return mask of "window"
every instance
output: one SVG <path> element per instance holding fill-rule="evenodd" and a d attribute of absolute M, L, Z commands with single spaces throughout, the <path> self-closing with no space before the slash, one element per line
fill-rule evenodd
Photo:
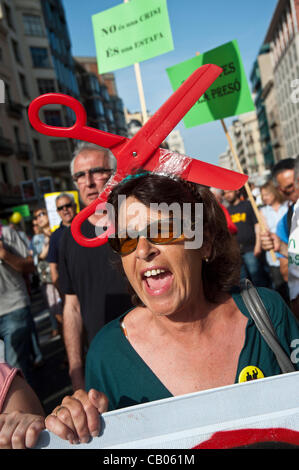
<path fill-rule="evenodd" d="M 29 97 L 29 95 L 27 85 L 26 79 L 24 75 L 20 73 L 19 72 L 19 77 L 21 85 L 22 91 L 24 96 Z"/>
<path fill-rule="evenodd" d="M 44 35 L 42 23 L 40 17 L 35 15 L 23 14 L 23 18 L 25 34 L 28 35 L 32 36 L 43 37 Z"/>
<path fill-rule="evenodd" d="M 32 57 L 33 67 L 38 68 L 51 68 L 48 54 L 48 50 L 46 48 L 34 47 L 30 47 L 31 55 Z"/>
<path fill-rule="evenodd" d="M 37 83 L 40 95 L 41 94 L 48 93 L 57 91 L 56 90 L 55 87 L 55 83 L 53 79 L 37 79 Z"/>
<path fill-rule="evenodd" d="M 48 110 L 44 112 L 45 119 L 45 123 L 52 126 L 62 126 L 62 122 L 61 115 L 60 111 L 56 110 Z"/>
<path fill-rule="evenodd" d="M 12 46 L 14 54 L 15 59 L 18 63 L 22 64 L 21 56 L 19 51 L 19 47 L 17 41 L 16 42 L 13 38 L 12 40 Z"/>
<path fill-rule="evenodd" d="M 0 163 L 1 173 L 1 178 L 4 183 L 9 184 L 10 182 L 8 167 L 7 163 L 2 162 Z"/>
<path fill-rule="evenodd" d="M 33 142 L 36 155 L 37 159 L 38 160 L 42 161 L 42 156 L 40 148 L 40 144 L 38 139 L 33 139 Z"/>
<path fill-rule="evenodd" d="M 51 144 L 53 155 L 53 161 L 63 161 L 70 160 L 71 155 L 70 154 L 67 143 L 66 141 L 57 140 L 53 140 L 52 139 Z"/>
<path fill-rule="evenodd" d="M 10 28 L 14 29 L 14 26 L 12 20 L 11 14 L 11 10 L 9 6 L 8 5 L 4 3 L 4 7 L 6 19 L 7 23 Z"/>
<path fill-rule="evenodd" d="M 22 168 L 25 182 L 27 180 L 29 180 L 29 176 L 28 167 L 26 166 L 23 166 Z"/>

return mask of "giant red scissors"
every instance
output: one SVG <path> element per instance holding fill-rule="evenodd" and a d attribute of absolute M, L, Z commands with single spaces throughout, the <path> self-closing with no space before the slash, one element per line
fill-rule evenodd
<path fill-rule="evenodd" d="M 105 203 L 112 187 L 137 168 L 153 171 L 159 166 L 159 160 L 161 153 L 160 145 L 189 110 L 204 93 L 222 72 L 221 68 L 215 65 L 207 64 L 194 71 L 137 133 L 132 139 L 112 134 L 86 126 L 87 115 L 84 108 L 80 102 L 69 96 L 57 93 L 49 93 L 38 97 L 30 104 L 28 112 L 30 122 L 37 131 L 48 136 L 67 137 L 94 143 L 111 150 L 117 160 L 117 166 L 116 173 L 112 176 L 99 197 L 77 215 L 72 222 L 71 230 L 75 240 L 83 246 L 92 247 L 98 246 L 107 242 L 109 231 L 102 235 L 91 239 L 84 237 L 81 233 L 81 225 L 88 217 L 94 213 L 99 204 Z M 189 163 L 179 176 L 194 183 L 230 190 L 238 189 L 244 185 L 248 177 L 245 175 L 188 157 Z M 76 113 L 76 121 L 72 127 L 60 127 L 50 126 L 42 122 L 39 117 L 39 111 L 41 107 L 49 104 L 57 104 L 69 106 Z"/>

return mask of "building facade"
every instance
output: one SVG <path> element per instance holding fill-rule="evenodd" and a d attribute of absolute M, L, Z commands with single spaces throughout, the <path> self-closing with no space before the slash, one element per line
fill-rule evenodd
<path fill-rule="evenodd" d="M 0 206 L 9 207 L 27 202 L 33 209 L 39 199 L 42 200 L 45 192 L 73 189 L 69 166 L 75 144 L 72 139 L 45 136 L 35 131 L 29 123 L 27 112 L 30 102 L 42 94 L 54 92 L 67 94 L 83 102 L 88 114 L 88 125 L 117 134 L 127 136 L 127 126 L 125 120 L 122 100 L 117 94 L 114 74 L 105 74 L 104 78 L 98 75 L 95 58 L 85 60 L 93 70 L 86 70 L 86 63 L 78 63 L 72 55 L 71 44 L 64 8 L 61 0 L 0 0 L 0 92 L 3 84 L 5 93 L 4 102 L 0 95 Z M 40 119 L 48 125 L 69 127 L 75 122 L 74 112 L 69 107 L 52 104 L 40 110 Z"/>
<path fill-rule="evenodd" d="M 269 169 L 273 167 L 275 159 L 271 141 L 270 129 L 269 126 L 265 100 L 265 88 L 268 83 L 268 75 L 266 71 L 264 56 L 268 58 L 270 53 L 269 45 L 265 45 L 260 50 L 257 58 L 253 66 L 250 78 L 252 83 L 253 92 L 255 97 L 255 104 L 257 115 L 263 154 L 265 165 Z M 261 64 L 265 66 L 261 68 Z"/>
<path fill-rule="evenodd" d="M 77 76 L 79 82 L 80 92 L 81 96 L 86 104 L 87 108 L 87 113 L 91 121 L 90 125 L 93 125 L 92 121 L 98 122 L 98 128 L 109 132 L 124 136 L 128 136 L 128 132 L 123 103 L 122 99 L 118 96 L 114 73 L 98 74 L 97 61 L 95 57 L 75 57 Z"/>
<path fill-rule="evenodd" d="M 29 123 L 27 112 L 30 102 L 39 95 L 49 92 L 65 92 L 78 98 L 78 89 L 75 76 L 72 69 L 71 54 L 64 13 L 60 0 L 0 0 L 0 10 L 1 46 L 0 77 L 5 83 L 5 106 L 0 105 L 2 136 L 12 142 L 14 152 L 4 156 L 12 151 L 0 149 L 1 181 L 9 191 L 18 194 L 19 202 L 29 202 L 33 204 L 43 197 L 44 192 L 67 189 L 72 187 L 69 171 L 69 163 L 74 143 L 66 139 L 45 136 L 35 131 Z M 45 123 L 55 126 L 68 126 L 74 121 L 69 109 L 58 105 L 50 105 L 41 110 L 40 117 Z M 53 46 L 55 36 L 60 37 L 60 43 L 66 43 L 64 58 L 64 78 L 58 75 L 56 53 Z M 56 22 L 54 26 L 46 15 L 48 9 L 59 15 L 61 26 Z M 9 206 L 7 190 L 4 196 Z M 66 85 L 62 86 L 63 79 Z M 54 34 L 52 28 L 56 28 Z M 72 76 L 72 84 L 69 83 Z"/>
<path fill-rule="evenodd" d="M 228 130 L 232 141 L 232 143 L 244 173 L 249 176 L 250 180 L 255 181 L 260 179 L 267 175 L 267 169 L 265 165 L 261 142 L 260 138 L 259 125 L 257 113 L 255 111 L 241 115 L 238 119 L 234 120 Z M 238 170 L 235 160 L 229 147 L 219 157 L 219 165 L 223 167 L 236 171 Z"/>
<path fill-rule="evenodd" d="M 276 91 L 279 114 L 278 116 L 281 124 L 283 138 L 285 147 L 285 151 L 284 155 L 287 157 L 296 157 L 299 153 L 299 85 L 299 33 L 298 29 L 299 13 L 299 0 L 279 0 L 271 20 L 264 42 L 270 45 L 274 82 Z"/>

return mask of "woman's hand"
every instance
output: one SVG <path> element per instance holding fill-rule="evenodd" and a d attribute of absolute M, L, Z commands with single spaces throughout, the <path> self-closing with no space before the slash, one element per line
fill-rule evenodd
<path fill-rule="evenodd" d="M 0 449 L 20 449 L 31 448 L 35 446 L 39 435 L 42 430 L 45 429 L 44 417 L 42 416 L 16 411 L 0 414 Z"/>
<path fill-rule="evenodd" d="M 72 396 L 66 396 L 62 401 L 61 405 L 55 408 L 51 414 L 47 417 L 45 421 L 47 429 L 61 438 L 67 440 L 72 444 L 83 443 L 87 443 L 91 436 L 95 437 L 99 435 L 100 429 L 100 418 L 99 414 L 108 410 L 108 398 L 102 393 L 92 388 L 88 393 L 80 389 L 75 392 Z"/>

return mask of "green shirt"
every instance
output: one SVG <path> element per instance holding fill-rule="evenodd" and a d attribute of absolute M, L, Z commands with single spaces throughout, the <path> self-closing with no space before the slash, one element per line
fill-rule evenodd
<path fill-rule="evenodd" d="M 106 394 L 109 399 L 109 411 L 116 409 L 156 400 L 172 397 L 172 395 L 133 348 L 126 337 L 121 327 L 121 319 L 125 316 L 124 315 L 106 325 L 95 337 L 88 352 L 86 363 L 86 389 L 94 388 Z M 241 371 L 248 366 L 254 366 L 259 368 L 265 377 L 281 374 L 279 366 L 273 353 L 257 329 L 239 293 L 233 293 L 232 297 L 240 310 L 248 319 L 244 344 L 239 357 L 238 366 L 235 379 L 236 384 Z M 299 329 L 298 324 L 294 316 L 279 294 L 269 289 L 259 288 L 258 291 L 267 309 L 282 346 L 289 356 L 298 344 L 291 346 L 292 341 L 299 338 Z M 298 361 L 294 366 L 299 371 L 299 356 Z"/>

